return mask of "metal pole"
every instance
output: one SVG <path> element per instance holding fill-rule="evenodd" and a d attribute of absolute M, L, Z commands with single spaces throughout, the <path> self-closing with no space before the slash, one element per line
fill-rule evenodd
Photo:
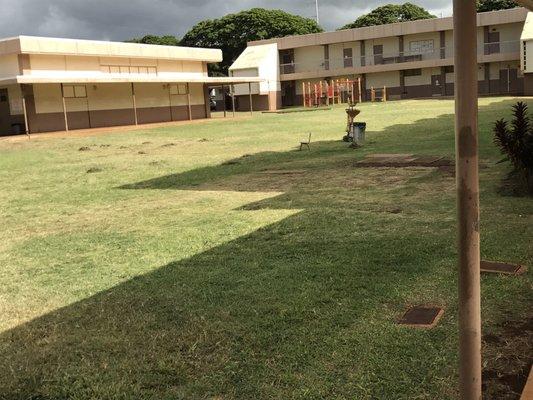
<path fill-rule="evenodd" d="M 64 95 L 64 88 L 63 84 L 61 84 L 62 102 L 63 111 L 64 117 L 65 127 L 65 131 L 67 132 L 69 131 L 68 120 L 67 112 L 66 107 L 66 103 Z"/>
<path fill-rule="evenodd" d="M 455 80 L 455 126 L 456 148 L 456 171 L 458 226 L 459 310 L 459 367 L 460 399 L 465 400 L 481 400 L 481 328 L 480 305 L 480 271 L 478 151 L 477 103 L 478 99 L 477 64 L 477 45 L 476 0 L 453 0 Z"/>
<path fill-rule="evenodd" d="M 190 85 L 191 84 L 187 83 L 187 98 L 188 114 L 189 120 L 192 121 L 192 109 L 191 102 L 190 89 Z"/>
<path fill-rule="evenodd" d="M 231 91 L 232 105 L 232 109 L 233 117 L 235 117 L 235 89 L 234 85 L 231 85 Z"/>
<path fill-rule="evenodd" d="M 319 21 L 319 0 L 315 0 L 316 16 L 316 22 L 318 26 L 320 22 Z"/>
<path fill-rule="evenodd" d="M 136 97 L 134 88 L 134 84 L 132 81 L 131 85 L 132 99 L 133 104 L 134 116 L 135 125 L 138 125 L 137 106 L 136 105 Z"/>
<path fill-rule="evenodd" d="M 250 110 L 250 114 L 253 115 L 253 102 L 252 97 L 251 82 L 248 83 L 249 89 L 249 94 Z"/>

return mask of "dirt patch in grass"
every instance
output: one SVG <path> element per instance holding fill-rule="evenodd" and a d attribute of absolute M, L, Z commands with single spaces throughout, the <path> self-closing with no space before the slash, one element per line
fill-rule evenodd
<path fill-rule="evenodd" d="M 102 172 L 103 170 L 102 168 L 98 167 L 91 167 L 93 168 L 89 168 L 86 172 L 87 173 L 95 173 Z"/>
<path fill-rule="evenodd" d="M 90 147 L 86 146 L 83 146 L 79 148 L 78 151 L 87 151 L 91 150 Z"/>
<path fill-rule="evenodd" d="M 499 326 L 493 331 L 483 335 L 483 341 L 487 365 L 484 369 L 482 375 L 484 398 L 488 399 L 511 400 L 518 400 L 526 383 L 531 366 L 533 357 L 533 316 L 529 316 L 525 321 L 509 321 Z"/>

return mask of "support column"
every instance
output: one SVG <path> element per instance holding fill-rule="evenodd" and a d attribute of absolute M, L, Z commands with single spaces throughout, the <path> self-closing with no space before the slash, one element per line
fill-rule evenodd
<path fill-rule="evenodd" d="M 398 62 L 400 62 L 400 63 L 404 61 L 404 37 L 405 36 L 402 35 L 398 36 L 399 54 L 399 58 Z"/>
<path fill-rule="evenodd" d="M 222 98 L 223 106 L 224 118 L 228 117 L 227 116 L 226 107 L 226 103 L 225 98 L 226 100 L 225 91 L 225 87 L 223 84 L 221 88 L 222 92 Z"/>
<path fill-rule="evenodd" d="M 248 83 L 249 89 L 249 94 L 250 110 L 250 114 L 253 115 L 253 104 L 252 95 L 251 84 L 250 82 Z"/>
<path fill-rule="evenodd" d="M 68 132 L 69 130 L 68 119 L 66 107 L 66 103 L 64 95 L 64 87 L 62 83 L 61 86 L 62 101 L 63 115 L 64 113 L 65 131 Z"/>
<path fill-rule="evenodd" d="M 460 400 L 480 400 L 482 395 L 481 390 L 481 328 L 480 305 L 480 271 L 478 151 L 477 101 L 478 85 L 477 77 L 476 8 L 476 0 L 453 0 L 455 80 L 455 126 L 456 148 L 456 174 L 458 221 L 459 319 L 459 382 Z"/>
<path fill-rule="evenodd" d="M 24 95 L 23 94 L 22 101 L 23 110 L 25 129 L 25 134 L 28 135 L 29 138 L 30 136 L 29 128 L 27 111 L 26 103 L 26 99 Z"/>
<path fill-rule="evenodd" d="M 132 101 L 134 113 L 134 119 L 135 125 L 138 125 L 138 118 L 137 111 L 136 98 L 134 86 L 134 84 L 132 81 L 131 85 Z"/>
<path fill-rule="evenodd" d="M 232 114 L 235 119 L 235 86 L 233 85 L 231 85 L 231 89 L 232 107 Z"/>
<path fill-rule="evenodd" d="M 187 83 L 186 87 L 187 91 L 187 101 L 188 117 L 191 122 L 192 120 L 192 109 L 191 102 L 190 87 L 190 83 Z"/>

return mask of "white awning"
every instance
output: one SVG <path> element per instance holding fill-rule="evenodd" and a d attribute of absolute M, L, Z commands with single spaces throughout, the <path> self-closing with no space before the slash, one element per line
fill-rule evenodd
<path fill-rule="evenodd" d="M 0 80 L 0 83 L 10 84 L 9 83 L 27 84 L 64 83 L 68 84 L 75 83 L 83 83 L 87 84 L 94 83 L 201 83 L 217 85 L 227 84 L 260 83 L 263 79 L 256 77 L 179 77 L 140 75 L 130 74 L 126 75 L 114 74 L 101 74 L 78 76 L 63 76 L 55 74 L 53 75 L 20 75 Z"/>

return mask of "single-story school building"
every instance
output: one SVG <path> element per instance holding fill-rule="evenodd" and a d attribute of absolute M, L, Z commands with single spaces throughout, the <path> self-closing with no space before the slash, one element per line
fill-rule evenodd
<path fill-rule="evenodd" d="M 96 41 L 20 36 L 0 40 L 0 135 L 41 132 L 197 119 L 210 117 L 210 88 L 217 87 L 236 91 L 236 83 L 240 94 L 248 93 L 247 103 L 254 103 L 251 94 L 262 79 L 258 77 L 208 77 L 207 64 L 222 61 L 222 50 Z"/>
<path fill-rule="evenodd" d="M 309 104 L 308 100 L 315 101 L 334 93 L 337 100 L 337 90 L 343 90 L 363 101 L 373 99 L 374 92 L 386 93 L 387 99 L 434 98 L 454 95 L 454 46 L 453 17 L 446 17 L 312 34 L 293 36 L 250 42 L 245 50 L 230 68 L 230 75 L 237 77 L 262 77 L 259 93 L 254 93 L 254 102 L 264 109 L 272 109 Z M 517 7 L 512 9 L 479 13 L 477 17 L 478 76 L 480 95 L 533 95 L 533 61 L 529 60 L 533 55 L 533 15 L 524 8 Z M 244 93 L 235 93 L 244 100 L 238 102 L 239 106 L 248 104 Z"/>

